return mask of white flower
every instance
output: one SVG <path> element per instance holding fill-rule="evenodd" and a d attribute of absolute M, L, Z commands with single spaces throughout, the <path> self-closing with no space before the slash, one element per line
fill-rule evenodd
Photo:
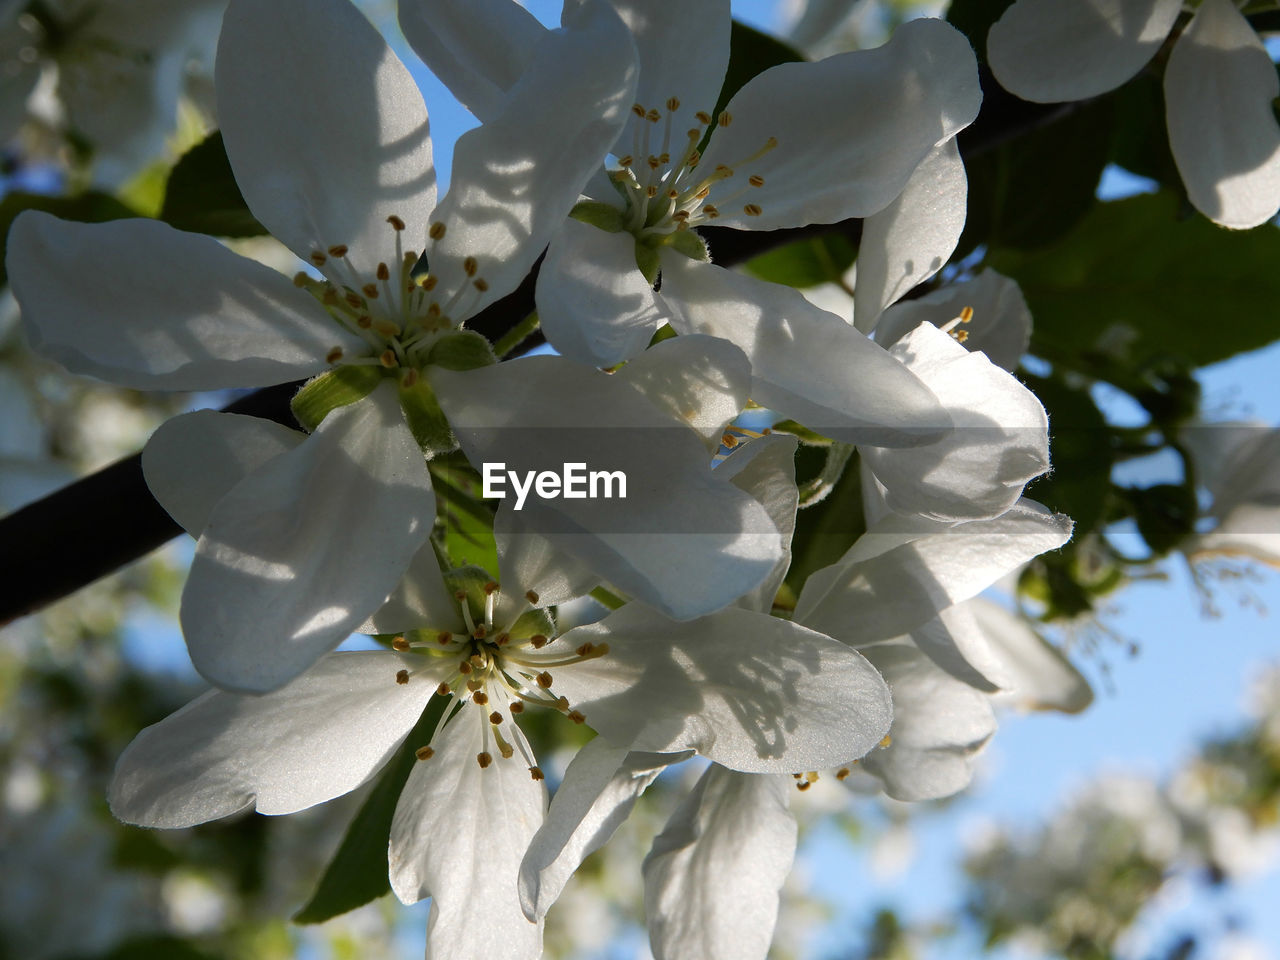
<path fill-rule="evenodd" d="M 571 28 L 540 39 L 529 70 L 490 123 L 461 137 L 456 147 L 453 187 L 437 206 L 426 109 L 410 75 L 363 16 L 344 0 L 233 0 L 224 19 L 216 75 L 223 134 L 238 182 L 256 218 L 325 277 L 289 279 L 228 251 L 214 240 L 141 219 L 87 226 L 28 211 L 15 221 L 7 264 L 33 346 L 72 369 L 136 388 L 201 390 L 288 382 L 336 368 L 354 390 L 309 438 L 233 488 L 207 519 L 183 600 L 183 628 L 193 650 L 228 651 L 226 668 L 215 656 L 194 655 L 205 676 L 229 688 L 260 691 L 279 686 L 341 640 L 380 606 L 430 532 L 436 509 L 422 452 L 398 406 L 425 390 L 418 372 L 451 328 L 515 287 L 530 267 L 616 131 L 634 81 L 631 37 L 606 6 L 588 5 Z M 431 273 L 417 276 L 412 268 L 429 245 Z"/>
<path fill-rule="evenodd" d="M 1183 438 L 1192 451 L 1198 482 L 1208 489 L 1213 499 L 1206 514 L 1215 522 L 1212 529 L 1194 537 L 1182 548 L 1191 558 L 1234 555 L 1247 557 L 1274 566 L 1280 566 L 1280 457 L 1280 431 L 1261 423 L 1224 423 L 1191 426 L 1183 431 Z"/>
<path fill-rule="evenodd" d="M 1280 205 L 1280 128 L 1271 109 L 1280 87 L 1272 60 L 1248 21 L 1232 0 L 1204 0 L 1176 39 L 1165 68 L 1164 87 L 1170 147 L 1192 204 L 1209 218 L 1229 228 L 1250 228 L 1271 219 Z M 1163 45 L 1185 5 L 1179 0 L 1017 0 L 992 27 L 988 37 L 989 64 L 1002 85 L 1025 99 L 1044 103 L 1094 97 L 1120 86 L 1140 71 Z"/>
<path fill-rule="evenodd" d="M 909 22 L 887 46 L 810 63 L 788 63 L 763 72 L 738 91 L 718 117 L 711 116 L 728 60 L 729 3 L 717 0 L 681 4 L 678 14 L 655 0 L 618 0 L 614 5 L 634 33 L 642 67 L 632 114 L 612 150 L 619 166 L 591 181 L 586 202 L 553 240 L 540 272 L 537 296 L 543 327 L 554 346 L 565 354 L 603 367 L 637 355 L 664 320 L 681 333 L 702 333 L 727 339 L 741 347 L 752 363 L 751 398 L 838 439 L 896 445 L 919 442 L 946 430 L 945 415 L 920 383 L 843 321 L 810 305 L 794 290 L 741 276 L 708 263 L 703 243 L 689 228 L 705 223 L 764 230 L 875 215 L 900 194 L 919 165 L 975 117 L 980 97 L 972 51 L 956 31 L 937 20 Z M 484 15 L 459 15 L 452 0 L 403 0 L 399 12 L 407 38 L 457 96 L 484 119 L 517 73 L 513 52 L 540 28 L 509 1 L 483 3 Z M 705 153 L 697 148 L 710 131 Z M 660 270 L 661 292 L 652 288 Z"/>
<path fill-rule="evenodd" d="M 777 629 L 762 629 L 745 610 L 676 626 L 632 604 L 597 625 L 556 637 L 551 619 L 539 610 L 588 590 L 595 578 L 557 553 L 543 537 L 518 532 L 515 512 L 503 507 L 497 521 L 500 578 L 490 583 L 472 578 L 459 606 L 427 613 L 429 626 L 396 638 L 393 651 L 328 655 L 288 686 L 254 698 L 214 690 L 139 736 L 120 759 L 111 793 L 112 810 L 125 821 L 172 828 L 219 818 L 251 806 L 268 815 L 292 812 L 347 792 L 372 776 L 398 748 L 433 694 L 450 695 L 463 705 L 426 743 L 412 744 L 419 759 L 405 784 L 392 825 L 389 859 L 393 889 L 406 903 L 432 896 L 429 957 L 537 957 L 541 926 L 522 917 L 516 887 L 519 862 L 543 818 L 545 795 L 540 769 L 515 720 L 527 709 L 544 706 L 603 733 L 587 749 L 625 756 L 631 746 L 687 757 L 695 750 L 731 766 L 770 772 L 845 757 L 888 725 L 888 693 L 861 657 L 835 642 L 776 620 Z M 445 596 L 444 586 L 425 586 L 425 595 Z"/>
<path fill-rule="evenodd" d="M 8 4 L 13 22 L 4 26 L 0 40 L 5 78 L 0 106 L 0 139 L 8 139 L 25 117 L 28 98 L 43 69 L 53 71 L 57 105 L 64 116 L 49 117 L 91 146 L 94 182 L 118 186 L 160 155 L 177 123 L 180 97 L 196 90 L 211 71 L 217 27 L 227 0 L 51 0 L 18 17 L 20 3 Z"/>

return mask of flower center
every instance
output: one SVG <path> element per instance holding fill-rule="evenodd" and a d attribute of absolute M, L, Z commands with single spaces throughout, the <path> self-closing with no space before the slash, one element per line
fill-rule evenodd
<path fill-rule="evenodd" d="M 722 211 L 764 185 L 764 177 L 752 172 L 743 180 L 739 175 L 740 170 L 774 149 L 779 144 L 775 137 L 769 137 L 757 151 L 732 165 L 719 164 L 710 172 L 698 172 L 702 154 L 698 147 L 712 126 L 728 127 L 733 119 L 729 111 L 722 111 L 716 119 L 702 110 L 697 113 L 698 126 L 687 130 L 684 147 L 674 159 L 671 152 L 671 117 L 680 105 L 679 98 L 671 97 L 666 102 L 667 113 L 635 103 L 631 110 L 641 121 L 633 126 L 633 152 L 618 159 L 619 168 L 610 172 L 611 178 L 621 189 L 626 201 L 625 229 L 640 238 L 666 235 L 719 217 Z M 749 216 L 759 216 L 763 211 L 758 204 L 746 202 L 741 209 Z M 662 123 L 660 147 L 654 152 L 657 127 Z M 719 185 L 734 178 L 734 185 Z"/>
<path fill-rule="evenodd" d="M 423 365 L 425 355 L 441 334 L 460 326 L 489 284 L 479 275 L 476 257 L 467 257 L 463 264 L 464 277 L 454 284 L 452 291 L 442 289 L 441 278 L 425 269 L 425 261 L 416 250 L 404 250 L 401 239 L 406 223 L 394 214 L 386 219 L 395 237 L 395 264 L 378 263 L 373 276 L 361 275 L 349 258 L 349 246 L 342 244 L 311 252 L 309 260 L 324 277 L 318 280 L 303 271 L 294 276 L 295 285 L 310 292 L 340 326 L 364 339 L 371 351 L 367 356 L 348 358 L 340 347 L 334 347 L 325 358 L 330 364 L 379 365 L 390 370 L 405 368 L 415 370 Z M 434 242 L 445 236 L 445 223 L 437 222 L 430 226 L 429 237 Z"/>
<path fill-rule="evenodd" d="M 494 622 L 501 590 L 495 581 L 484 584 L 484 618 L 478 622 L 472 613 L 466 590 L 459 590 L 456 595 L 468 632 L 413 630 L 394 640 L 392 646 L 399 652 L 415 651 L 428 656 L 453 658 L 453 674 L 438 685 L 437 693 L 474 706 L 484 726 L 485 749 L 476 757 L 481 768 L 488 768 L 495 760 L 490 748 L 491 742 L 502 760 L 512 759 L 517 749 L 503 734 L 503 725 L 509 717 L 513 719 L 531 705 L 553 709 L 580 725 L 587 718 L 564 698 L 551 692 L 555 680 L 550 670 L 602 657 L 608 653 L 608 644 L 584 643 L 573 651 L 554 649 L 556 637 L 540 633 L 522 635 L 521 625 L 527 614 L 539 613 L 537 593 L 531 590 L 505 616 L 506 625 Z M 533 780 L 543 779 L 543 773 L 530 756 L 525 757 Z M 412 673 L 402 669 L 397 675 L 397 683 L 407 683 Z M 428 746 L 418 751 L 419 759 L 429 759 L 433 752 Z"/>

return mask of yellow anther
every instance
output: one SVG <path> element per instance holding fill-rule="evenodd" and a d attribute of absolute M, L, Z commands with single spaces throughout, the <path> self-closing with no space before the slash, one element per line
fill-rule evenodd
<path fill-rule="evenodd" d="M 431 240 L 437 241 L 443 238 L 446 232 L 446 224 L 440 220 L 430 225 L 428 235 Z"/>
<path fill-rule="evenodd" d="M 415 368 L 408 368 L 405 372 L 401 382 L 403 387 L 408 388 L 414 387 L 418 381 L 420 376 L 419 371 Z"/>
<path fill-rule="evenodd" d="M 318 267 L 324 265 L 327 261 L 327 257 L 325 253 L 321 251 L 314 251 L 309 256 L 309 260 Z"/>
<path fill-rule="evenodd" d="M 647 159 L 647 164 L 651 170 L 657 170 L 661 164 L 660 157 L 651 154 Z"/>
<path fill-rule="evenodd" d="M 712 219 L 717 218 L 720 214 L 717 207 L 708 203 L 702 209 L 703 213 L 709 218 Z"/>
<path fill-rule="evenodd" d="M 380 318 L 372 322 L 372 328 L 380 335 L 389 338 L 399 336 L 401 330 L 397 325 L 390 321 Z"/>
<path fill-rule="evenodd" d="M 362 285 L 361 290 L 368 299 L 377 299 L 379 290 L 376 285 L 372 283 Z"/>
<path fill-rule="evenodd" d="M 345 300 L 350 306 L 358 308 L 364 304 L 363 300 L 359 295 L 349 290 L 345 295 Z"/>
<path fill-rule="evenodd" d="M 487 627 L 483 624 L 479 624 L 476 628 L 472 636 L 476 639 L 484 639 L 487 634 Z"/>
<path fill-rule="evenodd" d="M 537 766 L 533 766 L 529 768 L 531 777 L 534 781 L 541 781 L 545 779 L 545 776 L 542 770 Z"/>
<path fill-rule="evenodd" d="M 733 118 L 731 114 L 727 110 L 721 112 L 717 120 L 719 126 L 726 129 L 732 122 Z"/>
<path fill-rule="evenodd" d="M 476 258 L 472 256 L 469 256 L 464 259 L 463 266 L 464 271 L 469 278 L 476 274 L 478 267 Z"/>
<path fill-rule="evenodd" d="M 622 168 L 629 168 L 634 162 L 634 158 L 630 155 L 626 155 L 619 160 L 619 163 Z"/>
<path fill-rule="evenodd" d="M 671 215 L 671 219 L 679 223 L 682 223 L 688 220 L 690 215 L 689 211 L 685 210 L 679 210 Z"/>
<path fill-rule="evenodd" d="M 397 358 L 395 354 L 391 349 L 386 349 L 378 358 L 381 365 L 388 369 L 394 369 L 397 365 Z"/>
<path fill-rule="evenodd" d="M 379 262 L 376 269 L 376 276 L 378 280 L 388 280 L 390 276 L 389 268 L 385 262 Z"/>
<path fill-rule="evenodd" d="M 435 288 L 438 283 L 438 278 L 433 275 L 427 274 L 418 282 L 422 290 L 429 292 Z"/>
<path fill-rule="evenodd" d="M 469 693 L 474 693 L 481 690 L 483 686 L 483 682 L 477 679 L 473 678 L 466 681 L 466 687 Z"/>
<path fill-rule="evenodd" d="M 968 323 L 972 321 L 974 314 L 974 309 L 970 306 L 964 306 L 961 311 L 959 318 L 961 323 Z"/>
<path fill-rule="evenodd" d="M 647 188 L 646 195 L 650 200 L 656 197 L 659 191 L 658 185 L 652 185 Z"/>
<path fill-rule="evenodd" d="M 396 636 L 392 641 L 392 646 L 394 650 L 401 652 L 405 652 L 410 649 L 410 645 L 404 636 Z"/>
<path fill-rule="evenodd" d="M 710 125 L 712 122 L 712 118 L 710 114 L 704 111 L 698 111 L 695 115 L 696 119 L 703 125 Z"/>
<path fill-rule="evenodd" d="M 335 245 L 328 248 L 328 254 L 336 258 L 341 258 L 346 256 L 348 252 L 348 246 L 344 244 Z"/>
<path fill-rule="evenodd" d="M 750 216 L 758 216 L 762 214 L 762 208 L 756 204 L 746 204 L 743 209 L 744 213 Z"/>
<path fill-rule="evenodd" d="M 687 161 L 686 162 L 686 166 L 691 169 L 697 166 L 701 159 L 700 151 L 696 150 L 696 149 L 691 152 Z"/>
<path fill-rule="evenodd" d="M 518 701 L 515 701 L 510 704 L 509 709 L 512 714 L 518 714 L 523 712 L 524 706 L 522 702 Z"/>
<path fill-rule="evenodd" d="M 666 101 L 666 108 L 670 111 L 678 110 L 680 106 L 680 102 L 678 98 L 673 96 Z"/>
<path fill-rule="evenodd" d="M 395 231 L 399 232 L 405 230 L 405 223 L 401 218 L 393 214 L 386 217 L 386 222 L 390 224 Z"/>
<path fill-rule="evenodd" d="M 679 198 L 679 192 L 674 187 L 668 191 L 667 196 L 668 199 L 675 200 Z"/>
<path fill-rule="evenodd" d="M 567 714 L 568 718 L 576 724 L 583 724 L 586 718 L 580 711 L 572 710 Z"/>
<path fill-rule="evenodd" d="M 527 590 L 524 595 L 529 602 L 536 605 L 539 601 L 539 594 L 533 590 Z"/>
<path fill-rule="evenodd" d="M 340 302 L 337 291 L 331 287 L 326 287 L 322 297 L 322 302 L 326 305 L 331 306 L 335 306 Z"/>
<path fill-rule="evenodd" d="M 293 280 L 295 287 L 301 288 L 306 286 L 310 282 L 311 278 L 303 271 L 299 271 L 294 275 Z"/>
<path fill-rule="evenodd" d="M 401 685 L 408 684 L 410 678 L 407 669 L 400 669 L 396 675 L 396 682 Z"/>
<path fill-rule="evenodd" d="M 477 755 L 477 762 L 482 769 L 489 767 L 492 762 L 492 756 L 487 752 L 482 752 Z"/>
<path fill-rule="evenodd" d="M 326 362 L 330 364 L 335 364 L 342 359 L 344 353 L 341 347 L 333 347 L 326 355 Z"/>
<path fill-rule="evenodd" d="M 661 115 L 656 109 L 651 109 L 645 114 L 645 119 L 652 123 L 660 121 Z"/>
<path fill-rule="evenodd" d="M 497 635 L 494 639 L 494 643 L 499 646 L 504 646 L 508 644 L 510 639 L 509 634 L 504 632 Z"/>
<path fill-rule="evenodd" d="M 752 175 L 748 178 L 748 182 L 751 186 L 759 188 L 763 186 L 765 181 L 763 177 L 758 175 Z"/>
<path fill-rule="evenodd" d="M 481 292 L 487 292 L 489 286 L 486 280 L 478 277 L 473 282 L 474 287 Z"/>
<path fill-rule="evenodd" d="M 472 668 L 469 662 L 464 660 L 459 663 L 458 668 L 460 674 L 467 675 L 472 674 Z"/>
<path fill-rule="evenodd" d="M 539 649 L 547 644 L 550 640 L 545 635 L 537 634 L 530 637 L 530 643 L 535 649 Z"/>
<path fill-rule="evenodd" d="M 479 706 L 487 705 L 488 701 L 487 694 L 482 690 L 473 692 L 473 701 Z"/>
<path fill-rule="evenodd" d="M 658 159 L 661 164 L 668 164 L 670 161 L 670 156 L 669 152 L 664 152 L 658 155 Z"/>
<path fill-rule="evenodd" d="M 536 680 L 539 685 L 545 689 L 552 686 L 553 679 L 550 673 L 545 670 L 537 675 Z"/>
<path fill-rule="evenodd" d="M 969 332 L 965 330 L 955 330 L 951 335 L 957 342 L 962 344 L 966 342 L 969 337 Z"/>
<path fill-rule="evenodd" d="M 886 748 L 890 746 L 892 742 L 890 734 L 886 734 L 878 744 L 878 747 L 882 748 Z"/>
<path fill-rule="evenodd" d="M 494 711 L 489 716 L 489 722 L 494 725 L 502 724 L 504 718 L 500 712 Z"/>
<path fill-rule="evenodd" d="M 450 688 L 447 682 L 441 682 L 436 689 L 436 693 L 441 696 L 447 696 L 450 692 Z"/>
<path fill-rule="evenodd" d="M 446 645 L 450 643 L 453 635 L 447 631 L 441 631 L 436 638 L 438 643 L 442 645 Z"/>
<path fill-rule="evenodd" d="M 842 767 L 837 771 L 836 776 L 837 779 L 842 781 L 848 777 L 851 773 L 850 769 L 846 767 Z"/>
<path fill-rule="evenodd" d="M 356 318 L 357 327 L 358 326 L 362 329 L 371 329 L 373 322 L 371 317 L 367 315 L 361 315 Z"/>
<path fill-rule="evenodd" d="M 797 783 L 796 785 L 797 789 L 803 792 L 809 789 L 812 785 L 809 781 L 805 780 Z"/>
<path fill-rule="evenodd" d="M 722 435 L 721 441 L 722 445 L 730 449 L 735 448 L 739 442 L 738 438 L 727 432 Z"/>
<path fill-rule="evenodd" d="M 576 648 L 575 652 L 578 656 L 583 657 L 589 656 L 595 649 L 594 644 L 588 641 Z"/>
<path fill-rule="evenodd" d="M 640 103 L 634 103 L 631 110 L 636 116 L 642 119 L 646 117 L 646 110 Z"/>
<path fill-rule="evenodd" d="M 419 748 L 414 752 L 418 760 L 423 761 L 430 759 L 434 754 L 434 749 L 430 746 L 424 746 Z"/>

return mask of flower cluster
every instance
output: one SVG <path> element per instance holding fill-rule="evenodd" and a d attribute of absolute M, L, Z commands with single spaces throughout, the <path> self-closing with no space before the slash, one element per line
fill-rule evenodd
<path fill-rule="evenodd" d="M 142 463 L 155 498 L 198 541 L 180 612 L 192 661 L 214 689 L 137 737 L 118 763 L 110 804 L 121 820 L 154 827 L 183 827 L 244 811 L 289 814 L 359 788 L 400 757 L 413 757 L 389 827 L 389 882 L 405 903 L 431 897 L 429 956 L 536 958 L 542 919 L 582 859 L 606 841 L 644 790 L 668 767 L 698 754 L 711 764 L 658 838 L 642 869 L 655 956 L 764 957 L 796 843 L 789 798 L 823 773 L 906 800 L 947 795 L 967 784 L 973 758 L 994 731 L 993 694 L 1016 688 L 1028 702 L 1074 711 L 1089 702 L 1088 687 L 1060 655 L 1013 614 L 973 598 L 1071 535 L 1071 521 L 1023 497 L 1024 485 L 1050 468 L 1044 407 L 1010 372 L 1027 341 L 1026 305 L 993 274 L 912 303 L 893 302 L 949 258 L 963 223 L 965 180 L 954 139 L 980 107 L 976 62 L 966 39 L 940 20 L 911 21 L 884 47 L 766 69 L 716 107 L 728 62 L 729 0 L 669 4 L 656 0 L 566 0 L 561 28 L 544 29 L 513 0 L 402 0 L 400 18 L 412 46 L 483 123 L 457 141 L 449 192 L 437 199 L 427 110 L 408 70 L 347 0 L 230 0 L 222 24 L 214 76 L 225 151 L 249 209 L 300 261 L 292 278 L 238 256 L 214 240 L 143 219 L 87 225 L 27 211 L 13 225 L 7 263 L 31 343 L 72 370 L 140 389 L 212 390 L 304 381 L 292 404 L 300 429 L 206 410 L 171 419 L 151 438 Z M 855 325 L 794 291 L 717 265 L 700 226 L 769 230 L 863 218 Z M 795 437 L 738 424 L 765 408 L 827 454 L 829 471 L 860 470 L 865 528 L 797 582 L 790 549 L 800 507 Z M 506 360 L 467 325 L 518 286 L 541 256 L 536 315 L 557 355 Z M 548 776 L 521 724 L 538 711 L 596 735 L 576 753 L 548 804 Z M 492 512 L 468 484 L 494 464 L 537 494 Z M 624 478 L 626 497 L 573 495 L 566 471 L 573 465 Z M 609 609 L 569 629 L 562 608 L 591 596 Z M 336 650 L 353 633 L 367 633 L 381 649 Z M 458 549 L 461 502 L 475 553 Z M 542 480 L 559 464 L 563 488 Z"/>

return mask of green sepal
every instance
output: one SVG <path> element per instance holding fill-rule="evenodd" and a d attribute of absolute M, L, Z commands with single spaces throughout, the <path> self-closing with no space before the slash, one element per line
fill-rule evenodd
<path fill-rule="evenodd" d="M 299 423 L 309 432 L 314 431 L 329 413 L 336 409 L 356 402 L 365 398 L 380 384 L 388 372 L 380 366 L 363 365 L 341 365 L 316 377 L 303 386 L 291 401 L 292 412 Z"/>
<path fill-rule="evenodd" d="M 539 608 L 527 611 L 519 617 L 507 629 L 508 634 L 514 639 L 523 639 L 537 635 L 554 638 L 557 632 L 554 620 L 547 610 Z"/>
<path fill-rule="evenodd" d="M 458 330 L 440 336 L 430 348 L 423 364 L 439 366 L 449 370 L 464 371 L 494 364 L 497 360 L 492 346 L 487 339 L 478 333 L 467 330 Z"/>
<path fill-rule="evenodd" d="M 399 402 L 413 436 L 428 459 L 436 455 L 449 452 L 457 448 L 457 441 L 432 389 L 426 378 L 418 375 L 410 386 L 402 378 L 398 384 Z"/>
<path fill-rule="evenodd" d="M 796 436 L 802 443 L 813 446 L 830 446 L 834 441 L 793 420 L 788 419 L 775 422 L 771 428 L 772 432 Z"/>
<path fill-rule="evenodd" d="M 622 232 L 625 228 L 625 216 L 622 210 L 610 204 L 598 201 L 580 201 L 570 212 L 569 217 L 611 233 Z"/>
<path fill-rule="evenodd" d="M 643 241 L 637 238 L 635 244 L 635 258 L 638 267 L 650 285 L 656 282 L 660 269 L 660 258 L 658 248 L 649 241 Z"/>
<path fill-rule="evenodd" d="M 478 624 L 485 620 L 486 594 L 485 588 L 488 584 L 496 582 L 496 578 L 487 570 L 477 565 L 472 564 L 447 570 L 444 574 L 446 587 L 455 602 L 460 605 L 463 601 L 456 595 L 463 593 L 473 621 Z"/>
<path fill-rule="evenodd" d="M 708 248 L 705 242 L 695 231 L 687 229 L 679 229 L 667 235 L 666 243 L 674 250 L 698 262 L 710 262 L 710 256 Z"/>

